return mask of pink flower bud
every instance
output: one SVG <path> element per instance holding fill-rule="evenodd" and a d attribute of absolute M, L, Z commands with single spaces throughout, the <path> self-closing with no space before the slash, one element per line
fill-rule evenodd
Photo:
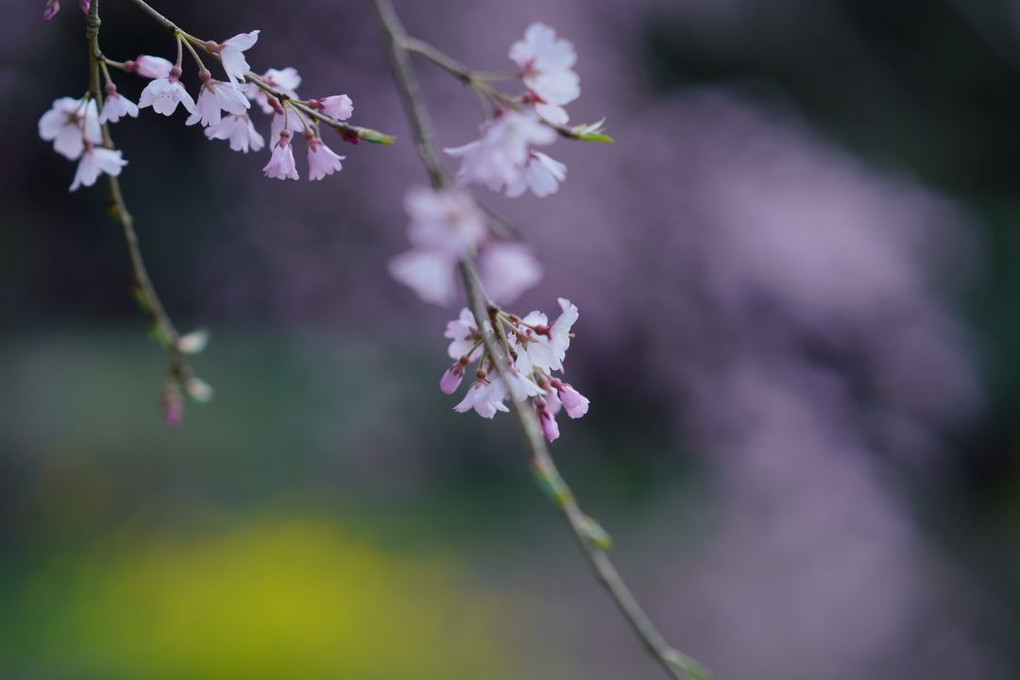
<path fill-rule="evenodd" d="M 182 422 L 184 414 L 184 402 L 183 397 L 179 388 L 176 384 L 170 383 L 165 386 L 162 391 L 160 397 L 160 404 L 164 419 L 167 426 L 174 428 L 178 427 Z"/>
<path fill-rule="evenodd" d="M 60 4 L 59 0 L 47 0 L 45 5 L 43 17 L 45 21 L 51 21 L 60 10 Z"/>
<path fill-rule="evenodd" d="M 80 8 L 83 13 L 88 14 L 90 10 L 91 6 L 91 0 L 79 0 L 79 4 Z"/>
<path fill-rule="evenodd" d="M 539 406 L 538 410 L 542 432 L 548 442 L 554 442 L 560 435 L 558 426 L 552 413 L 543 406 Z"/>
<path fill-rule="evenodd" d="M 440 388 L 443 393 L 448 395 L 454 393 L 459 387 L 462 381 L 464 374 L 464 364 L 458 361 L 451 366 L 443 375 L 440 382 Z"/>

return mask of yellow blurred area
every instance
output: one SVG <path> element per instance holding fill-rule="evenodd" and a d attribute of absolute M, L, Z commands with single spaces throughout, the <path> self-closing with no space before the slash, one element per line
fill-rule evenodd
<path fill-rule="evenodd" d="M 51 677 L 149 680 L 242 678 L 249 680 L 352 678 L 511 678 L 513 655 L 499 633 L 500 604 L 493 596 L 460 580 L 456 564 L 441 556 L 408 555 L 384 550 L 331 522 L 314 519 L 270 517 L 207 535 L 164 533 L 107 540 L 84 554 L 61 559 L 34 575 L 16 598 L 13 624 L 20 642 L 6 651 L 8 671 L 16 677 Z"/>

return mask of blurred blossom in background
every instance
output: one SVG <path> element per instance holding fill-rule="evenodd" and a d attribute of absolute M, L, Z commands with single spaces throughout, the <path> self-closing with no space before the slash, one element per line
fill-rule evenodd
<path fill-rule="evenodd" d="M 548 276 L 514 310 L 551 309 L 560 295 L 582 310 L 567 371 L 592 401 L 592 417 L 566 423 L 553 451 L 586 508 L 614 535 L 619 566 L 668 638 L 724 678 L 1010 678 L 1020 673 L 1016 617 L 1020 607 L 1020 419 L 1020 10 L 1005 0 L 906 2 L 839 0 L 462 2 L 397 3 L 408 30 L 479 70 L 504 70 L 507 48 L 533 20 L 547 21 L 577 46 L 583 95 L 570 109 L 577 123 L 607 116 L 616 145 L 557 145 L 570 174 L 559 192 L 545 199 L 493 200 L 540 252 Z M 195 366 L 218 390 L 213 404 L 190 407 L 181 430 L 166 430 L 156 406 L 165 362 L 128 295 L 129 265 L 117 228 L 104 218 L 104 189 L 67 194 L 73 168 L 35 137 L 36 120 L 55 98 L 84 91 L 87 69 L 81 16 L 68 9 L 47 25 L 33 2 L 8 7 L 0 31 L 0 91 L 5 101 L 0 248 L 3 400 L 0 422 L 0 675 L 6 678 L 603 678 L 660 677 L 532 483 L 512 419 L 460 417 L 436 385 L 447 364 L 442 328 L 459 311 L 428 308 L 384 274 L 387 260 L 405 248 L 405 189 L 424 181 L 367 2 L 259 2 L 244 5 L 179 2 L 160 7 L 189 32 L 213 39 L 263 29 L 248 58 L 255 70 L 295 66 L 307 93 L 347 92 L 355 102 L 355 122 L 398 134 L 396 147 L 346 146 L 344 170 L 322 183 L 266 181 L 260 155 L 234 153 L 195 130 L 151 114 L 117 124 L 118 142 L 129 162 L 122 181 L 157 288 L 181 328 L 211 327 L 212 342 Z M 458 146 L 477 136 L 477 107 L 470 91 L 424 62 L 417 65 L 443 146 Z M 103 43 L 108 56 L 173 55 L 173 41 L 126 2 L 104 0 Z M 136 98 L 143 83 L 122 76 L 120 90 Z"/>

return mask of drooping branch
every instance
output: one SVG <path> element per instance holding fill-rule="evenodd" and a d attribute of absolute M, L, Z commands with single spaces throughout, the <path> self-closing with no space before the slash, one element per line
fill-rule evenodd
<path fill-rule="evenodd" d="M 675 678 L 703 678 L 707 673 L 699 664 L 670 645 L 647 616 L 607 554 L 609 540 L 602 528 L 582 511 L 573 493 L 559 472 L 544 440 L 537 414 L 519 401 L 511 399 L 511 403 L 531 454 L 533 471 L 540 485 L 553 501 L 566 521 L 599 580 L 609 593 L 625 618 L 657 661 Z M 415 137 L 416 146 L 434 188 L 442 189 L 451 183 L 442 163 L 431 122 L 409 54 L 413 46 L 421 54 L 421 43 L 409 38 L 390 0 L 373 0 L 393 73 Z M 506 356 L 496 336 L 492 316 L 496 310 L 485 292 L 471 258 L 465 256 L 460 263 L 460 271 L 470 306 L 486 347 L 501 378 L 506 382 Z M 447 70 L 461 67 L 451 60 Z M 470 74 L 465 68 L 458 73 Z"/>
<path fill-rule="evenodd" d="M 375 144 L 390 145 L 394 143 L 395 137 L 370 128 L 353 125 L 346 122 L 337 120 L 316 110 L 303 101 L 295 98 L 265 82 L 258 74 L 250 71 L 245 74 L 246 80 L 282 102 L 286 101 L 292 106 L 306 115 L 336 130 L 345 141 L 354 142 L 360 140 Z M 143 0 L 130 0 L 151 18 L 173 34 L 179 36 L 193 45 L 218 58 L 218 54 L 213 49 L 209 42 L 196 37 L 180 28 L 176 24 Z"/>
<path fill-rule="evenodd" d="M 109 213 L 120 224 L 131 262 L 135 298 L 151 321 L 153 333 L 165 349 L 170 362 L 169 375 L 181 388 L 185 387 L 194 375 L 179 345 L 181 336 L 166 311 L 152 282 L 139 246 L 133 218 L 126 205 L 118 176 L 107 174 L 110 193 Z M 99 33 L 101 22 L 99 12 L 99 0 L 92 0 L 86 20 L 86 37 L 88 42 L 89 56 L 90 95 L 96 102 L 98 110 L 102 110 L 103 100 L 100 73 L 103 63 L 103 56 L 99 42 Z M 101 125 L 103 144 L 108 149 L 115 148 L 108 126 L 104 121 Z"/>

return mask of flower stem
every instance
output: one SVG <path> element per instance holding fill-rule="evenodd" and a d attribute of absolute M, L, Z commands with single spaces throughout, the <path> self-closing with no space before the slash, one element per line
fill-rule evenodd
<path fill-rule="evenodd" d="M 135 297 L 149 318 L 156 336 L 161 343 L 170 361 L 169 373 L 172 380 L 183 387 L 189 379 L 193 377 L 193 373 L 178 345 L 180 336 L 164 307 L 153 285 L 140 249 L 132 215 L 127 209 L 118 177 L 107 174 L 110 192 L 109 214 L 120 224 L 131 262 Z M 99 43 L 99 31 L 101 23 L 99 12 L 99 0 L 92 0 L 86 22 L 86 35 L 89 47 L 90 96 L 96 101 L 97 109 L 101 112 L 103 101 L 100 74 L 101 69 L 105 70 L 105 62 Z M 113 149 L 114 145 L 108 124 L 103 123 L 101 127 L 104 148 Z"/>
<path fill-rule="evenodd" d="M 552 499 L 569 526 L 599 580 L 613 598 L 619 609 L 649 651 L 669 674 L 678 679 L 706 677 L 706 672 L 699 664 L 671 646 L 654 625 L 635 598 L 609 557 L 601 535 L 596 536 L 596 523 L 583 512 L 569 487 L 560 474 L 546 445 L 536 413 L 523 402 L 510 399 L 532 457 L 532 465 L 537 481 Z M 450 179 L 440 159 L 433 129 L 408 52 L 414 47 L 421 54 L 423 44 L 408 37 L 390 0 L 373 0 L 396 83 L 410 121 L 417 149 L 434 188 L 440 189 L 450 185 Z M 470 305 L 487 351 L 492 358 L 500 376 L 506 381 L 506 356 L 495 333 L 490 315 L 493 306 L 481 283 L 471 257 L 464 257 L 458 265 Z M 470 71 L 429 47 L 428 57 L 466 82 L 470 82 Z"/>

